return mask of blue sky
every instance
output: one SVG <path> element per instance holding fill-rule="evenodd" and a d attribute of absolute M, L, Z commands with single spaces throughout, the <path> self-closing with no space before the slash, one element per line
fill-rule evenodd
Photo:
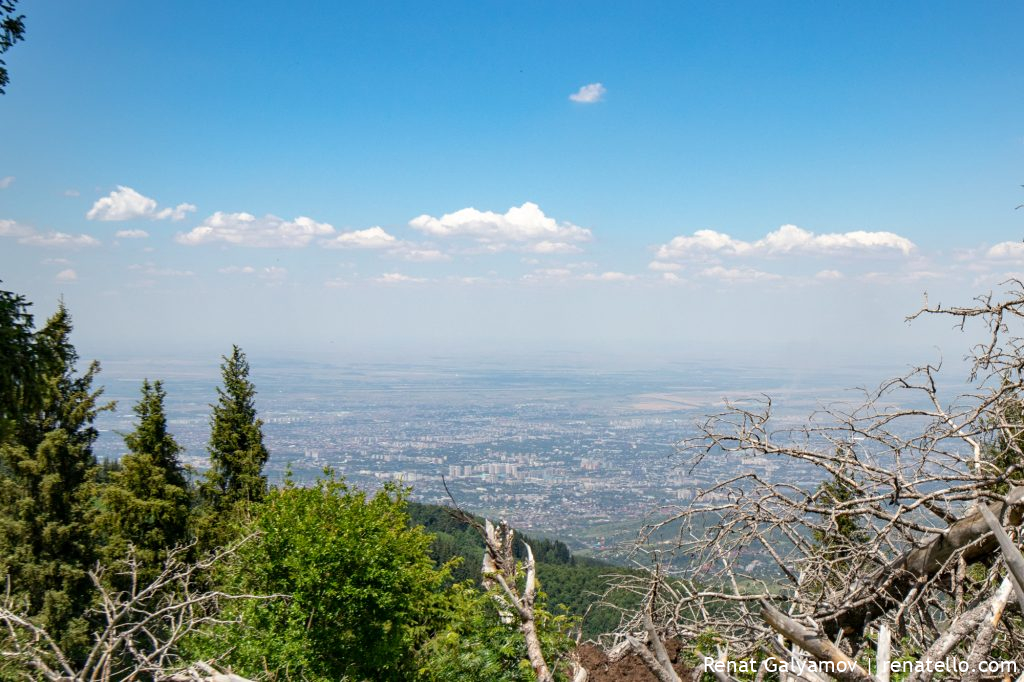
<path fill-rule="evenodd" d="M 6 287 L 26 293 L 44 314 L 63 295 L 76 315 L 80 341 L 93 353 L 206 353 L 236 341 L 266 353 L 376 353 L 395 358 L 434 353 L 597 352 L 672 358 L 719 352 L 748 355 L 771 349 L 791 359 L 876 357 L 939 345 L 958 356 L 962 349 L 941 325 L 902 323 L 925 293 L 960 302 L 1024 268 L 1024 168 L 1024 47 L 1021 3 L 462 3 L 24 2 L 28 38 L 6 55 L 13 81 L 0 101 L 0 274 Z"/>

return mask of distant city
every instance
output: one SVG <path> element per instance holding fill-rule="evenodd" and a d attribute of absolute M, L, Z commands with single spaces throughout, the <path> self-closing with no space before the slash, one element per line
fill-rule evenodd
<path fill-rule="evenodd" d="M 252 360 L 252 377 L 258 389 L 257 403 L 271 457 L 267 473 L 278 482 L 290 469 L 296 481 L 310 481 L 330 466 L 356 486 L 375 488 L 390 480 L 412 486 L 412 498 L 423 502 L 447 503 L 443 480 L 465 509 L 511 520 L 520 529 L 569 541 L 576 550 L 598 555 L 612 552 L 648 515 L 691 499 L 696 491 L 722 478 L 735 463 L 710 460 L 693 472 L 685 470 L 677 444 L 696 434 L 701 417 L 722 410 L 724 398 L 738 400 L 772 394 L 782 419 L 800 419 L 830 400 L 850 398 L 847 388 L 875 384 L 890 373 L 878 368 L 859 368 L 796 376 L 791 371 L 681 364 L 655 370 L 611 371 L 582 368 L 544 368 L 461 367 L 449 360 L 416 365 L 340 365 Z M 119 434 L 132 429 L 132 411 L 142 377 L 164 379 L 171 432 L 186 449 L 183 460 L 198 471 L 205 467 L 209 412 L 220 377 L 216 366 L 182 363 L 114 362 L 105 364 L 101 378 L 107 397 L 118 400 L 118 411 L 101 416 L 97 457 L 116 459 L 125 451 Z M 743 464 L 770 477 L 779 475 L 774 462 L 750 457 Z M 784 474 L 793 481 L 811 473 L 788 470 Z"/>

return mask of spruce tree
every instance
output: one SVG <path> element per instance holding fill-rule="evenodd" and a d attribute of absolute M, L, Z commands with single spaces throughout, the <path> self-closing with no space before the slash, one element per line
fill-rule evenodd
<path fill-rule="evenodd" d="M 38 406 L 39 384 L 36 374 L 36 357 L 33 335 L 33 319 L 29 311 L 29 304 L 23 296 L 7 291 L 0 291 L 0 443 L 6 441 L 15 431 L 20 417 L 30 408 Z"/>
<path fill-rule="evenodd" d="M 263 499 L 268 486 L 263 469 L 269 455 L 263 442 L 262 421 L 257 416 L 254 401 L 256 390 L 249 378 L 249 365 L 242 350 L 235 344 L 230 357 L 225 356 L 221 365 L 223 387 L 218 389 L 218 403 L 212 406 L 211 433 L 208 449 L 211 461 L 203 494 L 209 506 L 220 511 L 230 509 L 241 503 L 257 502 Z"/>
<path fill-rule="evenodd" d="M 93 361 L 82 375 L 76 374 L 77 353 L 69 340 L 73 324 L 64 304 L 32 338 L 39 400 L 23 403 L 11 436 L 0 447 L 0 565 L 0 574 L 9 576 L 11 593 L 71 652 L 87 641 L 83 614 L 92 596 L 87 572 L 96 558 L 89 531 L 93 505 L 91 484 L 97 469 L 92 447 L 98 434 L 93 424 L 98 412 L 113 406 L 98 404 L 102 391 L 93 389 L 92 383 L 100 367 Z"/>
<path fill-rule="evenodd" d="M 143 381 L 140 401 L 134 406 L 138 422 L 134 431 L 123 436 L 129 451 L 121 460 L 121 468 L 109 474 L 109 484 L 102 489 L 103 510 L 97 522 L 102 540 L 105 564 L 112 565 L 126 556 L 129 544 L 134 547 L 136 556 L 147 576 L 155 572 L 166 555 L 166 550 L 185 540 L 188 526 L 190 503 L 188 484 L 178 457 L 182 449 L 168 431 L 164 403 L 166 395 L 161 382 Z"/>

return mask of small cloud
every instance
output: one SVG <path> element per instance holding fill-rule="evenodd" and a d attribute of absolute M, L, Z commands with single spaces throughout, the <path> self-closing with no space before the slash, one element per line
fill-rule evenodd
<path fill-rule="evenodd" d="M 536 253 L 564 253 L 578 250 L 577 244 L 589 241 L 592 237 L 591 230 L 566 222 L 559 222 L 545 214 L 536 203 L 526 202 L 520 206 L 512 207 L 502 214 L 489 211 L 481 211 L 471 207 L 437 217 L 424 214 L 415 218 L 409 223 L 412 228 L 439 238 L 470 238 L 482 245 L 485 252 L 492 253 L 513 249 Z"/>
<path fill-rule="evenodd" d="M 582 249 L 577 245 L 564 242 L 541 241 L 528 248 L 529 252 L 540 254 L 561 254 L 578 253 Z"/>
<path fill-rule="evenodd" d="M 868 272 L 861 275 L 857 278 L 861 281 L 872 283 L 889 285 L 893 284 L 908 283 L 915 283 L 923 281 L 945 279 L 949 279 L 949 273 L 923 270 L 912 270 L 905 272 Z"/>
<path fill-rule="evenodd" d="M 259 274 L 259 278 L 268 280 L 279 281 L 286 279 L 288 272 L 286 268 L 274 266 L 263 267 Z"/>
<path fill-rule="evenodd" d="M 80 197 L 80 191 L 76 189 L 71 188 L 64 190 L 63 195 L 66 197 Z"/>
<path fill-rule="evenodd" d="M 36 233 L 34 229 L 28 226 L 12 220 L 0 220 L 0 237 L 8 237 L 21 238 L 30 236 Z"/>
<path fill-rule="evenodd" d="M 656 271 L 669 273 L 681 270 L 683 266 L 681 264 L 670 262 L 654 261 L 648 264 L 649 269 Z"/>
<path fill-rule="evenodd" d="M 261 248 L 292 248 L 305 247 L 316 238 L 335 233 L 333 228 L 330 224 L 318 222 L 308 217 L 300 216 L 290 221 L 268 214 L 261 218 L 247 213 L 232 213 L 216 212 L 191 231 L 176 235 L 176 242 L 187 245 L 198 245 L 218 242 L 241 246 Z"/>
<path fill-rule="evenodd" d="M 634 275 L 630 275 L 620 272 L 610 271 L 599 274 L 588 273 L 582 276 L 581 279 L 587 281 L 619 282 L 630 281 L 636 278 Z"/>
<path fill-rule="evenodd" d="M 574 102 L 586 104 L 592 104 L 602 101 L 607 89 L 599 82 L 583 85 L 579 90 L 569 96 L 569 99 Z"/>
<path fill-rule="evenodd" d="M 323 285 L 328 288 L 344 288 L 350 286 L 350 282 L 348 280 L 341 278 L 332 278 L 334 279 L 325 280 Z"/>
<path fill-rule="evenodd" d="M 437 249 L 426 249 L 416 248 L 406 244 L 398 248 L 391 251 L 388 253 L 404 260 L 412 262 L 427 262 L 446 261 L 452 259 L 449 255 Z"/>
<path fill-rule="evenodd" d="M 259 268 L 248 266 L 231 266 L 220 268 L 217 271 L 222 274 L 235 275 L 256 275 L 262 279 L 279 281 L 287 278 L 287 269 L 282 267 L 274 266 Z"/>
<path fill-rule="evenodd" d="M 393 247 L 397 242 L 396 238 L 381 227 L 375 226 L 362 230 L 358 230 L 341 233 L 330 239 L 321 243 L 328 248 L 376 249 Z"/>
<path fill-rule="evenodd" d="M 408 276 L 401 273 L 393 272 L 395 273 L 385 273 L 375 279 L 376 282 L 383 283 L 419 283 L 427 281 L 426 279 Z"/>
<path fill-rule="evenodd" d="M 844 275 L 839 271 L 832 269 L 822 270 L 816 273 L 814 277 L 818 280 L 839 280 L 844 278 Z"/>
<path fill-rule="evenodd" d="M 84 234 L 74 235 L 53 231 L 45 233 L 40 233 L 30 226 L 22 224 L 12 220 L 0 220 L 0 237 L 9 237 L 17 239 L 18 243 L 35 246 L 54 247 L 73 247 L 96 246 L 101 242 L 90 236 Z"/>
<path fill-rule="evenodd" d="M 539 268 L 530 273 L 523 275 L 522 280 L 529 282 L 545 282 L 566 280 L 572 275 L 572 271 L 567 268 Z"/>
<path fill-rule="evenodd" d="M 662 275 L 662 280 L 670 282 L 677 282 L 682 280 L 675 272 L 664 272 Z"/>
<path fill-rule="evenodd" d="M 59 272 L 58 272 L 55 279 L 60 282 L 69 282 L 76 281 L 78 277 L 76 271 L 72 269 L 65 269 Z"/>
<path fill-rule="evenodd" d="M 73 235 L 61 232 L 51 232 L 47 233 L 37 233 L 18 239 L 19 243 L 36 246 L 49 247 L 66 247 L 70 248 L 98 246 L 101 243 L 96 239 L 86 234 Z"/>
<path fill-rule="evenodd" d="M 127 239 L 139 239 L 148 237 L 149 233 L 144 230 L 138 229 L 130 229 L 126 230 L 120 230 L 115 233 L 115 237 Z"/>
<path fill-rule="evenodd" d="M 1006 260 L 1017 261 L 1024 260 L 1024 242 L 1018 241 L 1006 241 L 997 244 L 988 249 L 986 254 L 988 258 L 999 260 Z"/>
<path fill-rule="evenodd" d="M 915 243 L 895 233 L 882 231 L 872 232 L 860 230 L 842 233 L 816 234 L 793 225 L 784 225 L 760 239 L 752 242 L 736 239 L 727 234 L 711 230 L 698 230 L 691 236 L 678 236 L 658 248 L 656 259 L 666 261 L 723 256 L 782 256 L 794 254 L 815 255 L 896 252 L 908 257 L 916 248 Z"/>
<path fill-rule="evenodd" d="M 454 276 L 452 277 L 448 277 L 446 281 L 461 285 L 470 286 L 489 282 L 490 280 L 484 277 L 468 276 Z"/>
<path fill-rule="evenodd" d="M 47 258 L 43 259 L 42 263 L 46 265 L 70 265 L 71 261 L 65 258 Z"/>
<path fill-rule="evenodd" d="M 0 189 L 8 189 L 15 180 L 15 176 L 6 176 L 1 178 L 0 179 Z"/>
<path fill-rule="evenodd" d="M 86 218 L 90 220 L 109 221 L 122 221 L 136 219 L 159 220 L 169 219 L 175 221 L 183 220 L 187 212 L 195 212 L 196 208 L 193 204 L 183 203 L 173 208 L 159 209 L 156 201 L 139 193 L 135 190 L 126 186 L 118 186 L 116 190 L 112 191 L 108 196 L 98 199 L 87 213 Z"/>
<path fill-rule="evenodd" d="M 729 282 L 742 283 L 760 281 L 776 281 L 783 278 L 776 274 L 770 273 L 747 267 L 733 268 L 727 268 L 720 266 L 714 266 L 700 271 L 701 276 L 722 281 Z"/>
<path fill-rule="evenodd" d="M 129 266 L 129 270 L 141 273 L 149 277 L 189 277 L 194 276 L 194 272 L 189 270 L 179 270 L 171 268 L 163 268 L 155 266 L 153 263 L 147 263 L 143 265 L 136 264 Z"/>

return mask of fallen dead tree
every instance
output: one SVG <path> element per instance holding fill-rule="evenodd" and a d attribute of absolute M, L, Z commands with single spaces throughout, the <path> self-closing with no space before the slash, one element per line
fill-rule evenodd
<path fill-rule="evenodd" d="M 702 424 L 699 436 L 680 445 L 690 472 L 714 459 L 722 469 L 742 472 L 697 492 L 692 502 L 646 527 L 637 542 L 634 557 L 648 571 L 647 578 L 620 577 L 614 588 L 652 597 L 643 608 L 655 624 L 646 628 L 642 613 L 623 613 L 621 628 L 604 642 L 613 650 L 656 636 L 692 642 L 710 638 L 733 660 L 771 657 L 783 662 L 851 662 L 864 655 L 937 662 L 952 654 L 972 666 L 966 679 L 979 679 L 979 662 L 996 650 L 1024 669 L 1024 632 L 1008 625 L 1003 613 L 1017 608 L 1009 566 L 1024 565 L 1017 551 L 1024 527 L 1024 338 L 1012 332 L 1024 318 L 1024 283 L 1011 281 L 1003 301 L 987 296 L 964 308 L 925 307 L 917 314 L 953 315 L 961 327 L 975 317 L 986 323 L 986 340 L 974 349 L 969 391 L 946 397 L 937 379 L 941 366 L 924 365 L 861 395 L 861 400 L 825 405 L 801 425 L 779 417 L 770 397 L 734 402 Z M 829 676 L 847 680 L 880 679 L 857 667 Z M 824 680 L 822 673 L 779 673 L 782 679 Z M 932 675 L 914 673 L 911 680 L 926 682 Z M 675 542 L 664 541 L 671 529 Z"/>
<path fill-rule="evenodd" d="M 188 662 L 181 659 L 178 647 L 185 638 L 205 625 L 225 623 L 221 615 L 223 603 L 234 600 L 273 599 L 276 595 L 229 594 L 206 588 L 203 576 L 237 550 L 241 542 L 195 561 L 187 560 L 193 546 L 179 547 L 170 551 L 159 573 L 151 580 L 142 580 L 142 569 L 132 549 L 122 564 L 116 567 L 99 567 L 89 574 L 100 603 L 91 614 L 100 625 L 84 657 L 72 658 L 49 633 L 21 612 L 19 603 L 8 593 L 0 604 L 0 655 L 22 679 L 52 682 L 98 682 L 145 679 L 170 682 L 250 682 L 244 678 L 215 668 L 216 662 Z M 111 582 L 128 586 L 122 589 L 111 587 Z"/>

